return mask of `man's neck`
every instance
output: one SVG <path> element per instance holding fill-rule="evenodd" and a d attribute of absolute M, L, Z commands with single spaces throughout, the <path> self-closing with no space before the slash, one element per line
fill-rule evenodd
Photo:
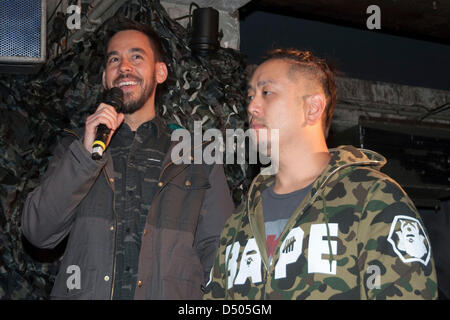
<path fill-rule="evenodd" d="M 315 181 L 320 176 L 327 166 L 330 159 L 330 155 L 327 147 L 325 141 L 318 141 L 317 143 L 305 146 L 297 146 L 289 148 L 289 150 L 280 150 L 280 157 L 278 169 L 276 176 L 276 181 L 274 187 L 274 192 L 280 194 L 286 194 L 306 187 Z"/>
<path fill-rule="evenodd" d="M 128 125 L 132 131 L 136 131 L 139 127 L 142 124 L 155 118 L 155 112 L 154 101 L 153 103 L 149 103 L 144 105 L 143 107 L 132 114 L 126 114 L 124 120 Z"/>

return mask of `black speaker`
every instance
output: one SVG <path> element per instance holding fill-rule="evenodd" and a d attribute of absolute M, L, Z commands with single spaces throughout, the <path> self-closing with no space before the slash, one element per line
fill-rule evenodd
<path fill-rule="evenodd" d="M 1 0 L 0 11 L 0 73 L 32 73 L 37 71 L 46 60 L 46 0 Z"/>
<path fill-rule="evenodd" d="M 202 56 L 206 56 L 215 51 L 219 47 L 218 34 L 219 12 L 213 8 L 208 7 L 206 8 L 198 8 L 193 11 L 193 27 L 192 36 L 190 44 L 192 50 L 194 54 Z"/>

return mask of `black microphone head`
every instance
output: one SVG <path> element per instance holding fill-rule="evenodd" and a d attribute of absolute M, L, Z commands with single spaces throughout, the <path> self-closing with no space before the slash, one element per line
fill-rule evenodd
<path fill-rule="evenodd" d="M 112 106 L 116 109 L 117 112 L 122 112 L 123 104 L 123 92 L 120 88 L 116 87 L 114 87 L 109 90 L 105 91 L 104 96 L 104 103 L 108 104 Z"/>

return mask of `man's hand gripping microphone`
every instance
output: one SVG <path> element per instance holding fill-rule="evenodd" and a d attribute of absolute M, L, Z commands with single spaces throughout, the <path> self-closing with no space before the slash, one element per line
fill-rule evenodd
<path fill-rule="evenodd" d="M 111 130 L 104 124 L 98 124 L 96 132 L 96 136 L 92 145 L 92 159 L 96 160 L 100 160 L 106 148 L 106 144 Z M 114 107 L 117 112 L 121 112 L 123 105 L 123 92 L 120 88 L 114 87 L 113 88 L 105 92 L 103 102 Z"/>

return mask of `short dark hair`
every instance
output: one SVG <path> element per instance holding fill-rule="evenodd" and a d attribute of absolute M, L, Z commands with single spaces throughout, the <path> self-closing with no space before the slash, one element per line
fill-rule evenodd
<path fill-rule="evenodd" d="M 117 33 L 121 31 L 131 30 L 135 30 L 141 32 L 146 35 L 150 43 L 154 55 L 155 61 L 160 62 L 164 62 L 164 51 L 162 45 L 161 40 L 157 33 L 147 24 L 145 24 L 120 16 L 111 20 L 108 26 L 105 50 L 106 51 L 109 42 L 113 36 Z M 107 51 L 104 55 L 106 56 Z"/>
<path fill-rule="evenodd" d="M 325 109 L 325 127 L 324 125 L 325 136 L 327 136 L 331 125 L 331 121 L 334 110 L 336 106 L 336 98 L 337 94 L 336 92 L 335 73 L 334 68 L 330 67 L 325 60 L 315 56 L 309 51 L 302 51 L 290 48 L 291 49 L 275 49 L 270 51 L 264 59 L 264 61 L 275 59 L 280 59 L 285 60 L 293 66 L 297 68 L 292 71 L 304 71 L 313 76 L 321 86 L 325 94 L 327 102 Z"/>

